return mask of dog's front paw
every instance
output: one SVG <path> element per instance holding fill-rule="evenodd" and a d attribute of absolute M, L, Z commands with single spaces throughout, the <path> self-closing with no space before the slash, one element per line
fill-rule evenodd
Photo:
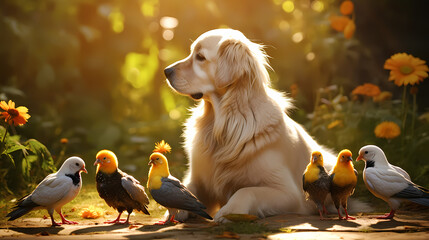
<path fill-rule="evenodd" d="M 232 212 L 227 213 L 229 212 L 224 208 L 226 207 L 221 208 L 217 213 L 216 213 L 214 217 L 214 221 L 217 223 L 226 223 L 231 222 L 231 221 L 223 217 L 225 216 L 231 213 Z"/>

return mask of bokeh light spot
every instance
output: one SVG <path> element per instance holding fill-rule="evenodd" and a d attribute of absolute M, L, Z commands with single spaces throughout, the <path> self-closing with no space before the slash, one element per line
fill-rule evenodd
<path fill-rule="evenodd" d="M 173 39 L 174 37 L 174 32 L 172 30 L 166 29 L 168 30 L 164 30 L 162 35 L 165 40 L 169 41 Z"/>
<path fill-rule="evenodd" d="M 311 7 L 314 11 L 318 12 L 322 12 L 324 9 L 324 3 L 321 1 L 317 0 L 311 3 Z"/>
<path fill-rule="evenodd" d="M 293 2 L 289 0 L 288 0 L 286 1 L 282 4 L 282 6 L 283 10 L 288 13 L 294 12 L 293 11 L 295 7 Z"/>
<path fill-rule="evenodd" d="M 173 29 L 177 27 L 178 25 L 178 19 L 171 17 L 165 16 L 160 19 L 160 24 L 163 28 L 168 29 Z"/>
<path fill-rule="evenodd" d="M 306 59 L 309 61 L 313 61 L 315 58 L 315 53 L 314 52 L 310 52 L 306 54 Z"/>
<path fill-rule="evenodd" d="M 294 34 L 293 33 L 292 38 L 293 42 L 298 43 L 302 41 L 304 37 L 302 32 L 298 32 Z"/>

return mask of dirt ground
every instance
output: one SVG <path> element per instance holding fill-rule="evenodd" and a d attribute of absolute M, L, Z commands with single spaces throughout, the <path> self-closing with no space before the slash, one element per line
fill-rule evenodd
<path fill-rule="evenodd" d="M 161 226 L 153 224 L 159 220 L 139 214 L 131 217 L 131 225 L 114 225 L 104 224 L 105 219 L 88 220 L 82 219 L 79 225 L 66 225 L 58 227 L 50 227 L 50 219 L 32 218 L 22 218 L 0 226 L 0 239 L 133 239 L 269 239 L 273 240 L 282 239 L 369 239 L 373 240 L 384 239 L 394 240 L 399 239 L 429 239 L 429 212 L 417 213 L 401 212 L 392 220 L 384 220 L 374 219 L 375 215 L 369 215 L 357 216 L 357 220 L 338 220 L 333 214 L 331 219 L 321 221 L 317 216 L 283 215 L 262 219 L 252 222 L 220 224 L 195 220 L 174 225 Z"/>

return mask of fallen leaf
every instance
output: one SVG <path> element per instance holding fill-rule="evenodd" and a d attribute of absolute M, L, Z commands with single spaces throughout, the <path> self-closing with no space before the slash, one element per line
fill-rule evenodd
<path fill-rule="evenodd" d="M 95 219 L 100 217 L 104 215 L 104 213 L 103 209 L 93 206 L 89 206 L 88 208 L 84 208 L 80 213 L 82 218 L 91 219 Z"/>
<path fill-rule="evenodd" d="M 49 236 L 50 235 L 47 231 L 43 231 L 41 232 L 35 235 L 40 236 Z"/>
<path fill-rule="evenodd" d="M 231 221 L 236 222 L 247 222 L 254 221 L 258 219 L 258 217 L 254 215 L 244 214 L 227 214 L 229 215 L 224 215 L 223 217 Z"/>
<path fill-rule="evenodd" d="M 137 225 L 131 225 L 127 228 L 132 229 L 134 229 L 140 227 Z"/>
<path fill-rule="evenodd" d="M 216 238 L 220 238 L 235 239 L 239 239 L 240 237 L 239 235 L 233 232 L 224 231 L 226 232 L 222 232 L 224 233 L 220 235 L 216 235 Z"/>

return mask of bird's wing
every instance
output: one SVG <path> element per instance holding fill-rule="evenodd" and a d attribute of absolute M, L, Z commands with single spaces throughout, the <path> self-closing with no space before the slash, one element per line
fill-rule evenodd
<path fill-rule="evenodd" d="M 410 182 L 406 188 L 395 194 L 391 197 L 404 198 L 429 198 L 429 193 L 425 192 L 421 187 L 411 182 Z"/>
<path fill-rule="evenodd" d="M 191 211 L 199 209 L 205 209 L 206 207 L 178 180 L 170 175 L 168 178 L 162 178 L 162 185 L 160 189 L 152 190 L 151 193 L 155 200 L 160 204 L 166 207 L 170 208 L 174 208 Z"/>
<path fill-rule="evenodd" d="M 303 186 L 303 190 L 306 191 L 307 189 L 307 187 L 305 183 L 305 174 L 303 174 L 302 181 Z"/>
<path fill-rule="evenodd" d="M 66 176 L 59 176 L 55 174 L 51 174 L 46 177 L 36 188 L 31 195 L 31 200 L 37 204 L 43 206 L 49 206 L 61 200 L 71 189 L 73 185 L 72 179 Z"/>
<path fill-rule="evenodd" d="M 397 172 L 393 169 L 384 169 L 368 168 L 367 170 L 366 168 L 365 179 L 369 186 L 372 187 L 373 191 L 380 195 L 384 197 L 390 197 L 400 192 L 407 187 L 410 182 L 403 176 Z"/>
<path fill-rule="evenodd" d="M 411 179 L 409 175 L 406 171 L 399 167 L 391 164 L 389 165 L 399 173 L 401 174 L 407 179 L 411 181 Z"/>
<path fill-rule="evenodd" d="M 125 173 L 123 173 L 123 177 L 121 179 L 121 183 L 124 188 L 130 196 L 133 199 L 143 204 L 149 204 L 149 199 L 145 191 L 143 186 L 139 184 L 139 181 L 138 181 L 133 177 Z"/>

